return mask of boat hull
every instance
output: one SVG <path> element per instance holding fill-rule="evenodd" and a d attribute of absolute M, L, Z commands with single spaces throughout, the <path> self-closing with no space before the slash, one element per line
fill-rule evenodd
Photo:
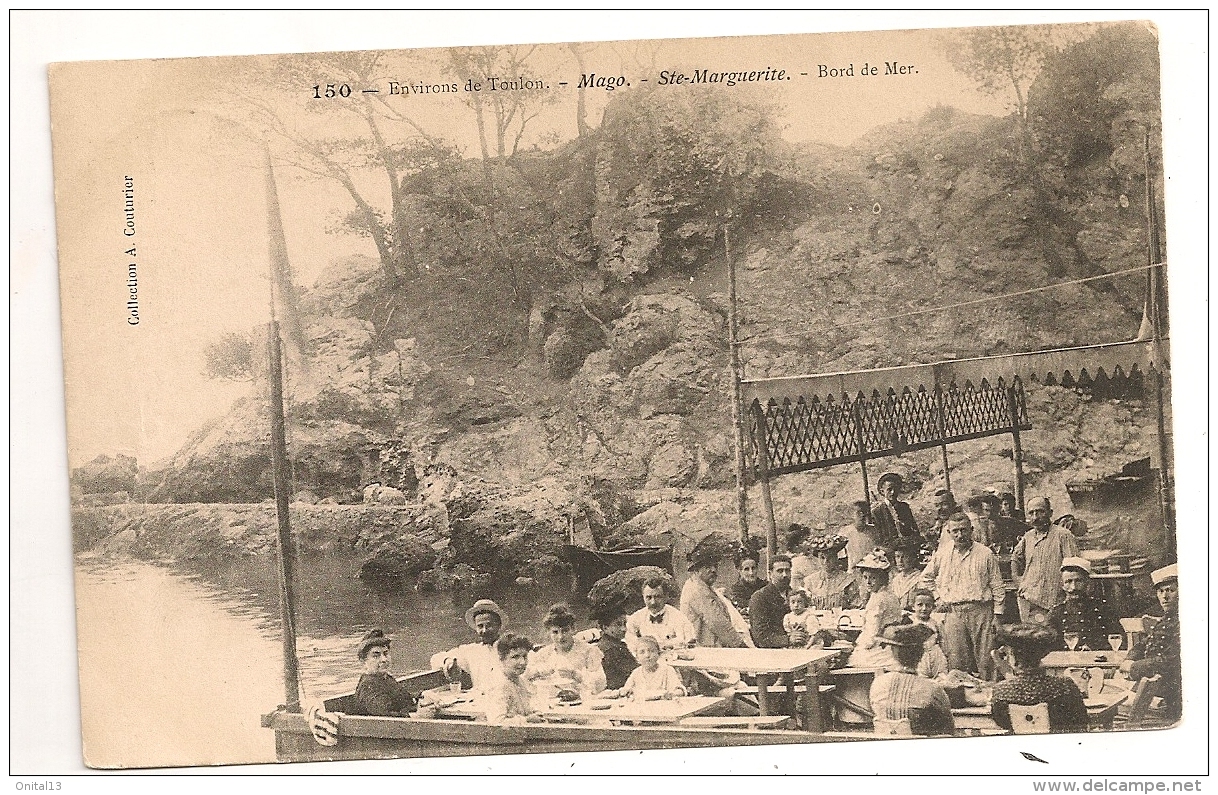
<path fill-rule="evenodd" d="M 277 758 L 281 761 L 323 761 L 547 753 L 793 744 L 860 739 L 791 731 L 733 728 L 692 728 L 677 726 L 593 726 L 569 724 L 532 724 L 504 726 L 464 721 L 343 716 L 337 746 L 323 746 L 314 741 L 304 715 L 293 713 L 277 712 L 262 716 L 262 726 L 275 730 Z"/>

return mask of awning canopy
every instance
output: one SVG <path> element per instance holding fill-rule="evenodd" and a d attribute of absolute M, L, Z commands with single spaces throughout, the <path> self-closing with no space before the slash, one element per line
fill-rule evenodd
<path fill-rule="evenodd" d="M 750 416 L 753 460 L 770 476 L 816 469 L 1031 429 L 1023 383 L 1029 381 L 1069 385 L 1135 377 L 1167 360 L 1163 343 L 1137 341 L 863 371 L 742 381 L 742 393 Z"/>
<path fill-rule="evenodd" d="M 1109 379 L 1127 377 L 1157 367 L 1164 367 L 1168 359 L 1167 343 L 1149 340 L 1134 341 L 1015 354 L 955 360 L 882 369 L 761 379 L 746 379 L 741 382 L 743 401 L 747 407 L 754 399 L 761 402 L 821 398 L 881 394 L 923 389 L 979 387 L 984 380 L 992 384 L 1001 379 L 1010 384 L 1017 378 L 1025 382 L 1074 384 L 1103 377 Z"/>

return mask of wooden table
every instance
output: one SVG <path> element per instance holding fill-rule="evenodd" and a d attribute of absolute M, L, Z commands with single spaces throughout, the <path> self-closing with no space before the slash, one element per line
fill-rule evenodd
<path fill-rule="evenodd" d="M 636 701 L 629 699 L 592 699 L 570 706 L 553 703 L 539 712 L 546 721 L 572 721 L 582 723 L 596 723 L 600 722 L 629 723 L 673 724 L 685 718 L 701 715 L 726 705 L 730 699 L 716 696 L 688 696 L 679 698 L 649 701 Z M 467 720 L 482 721 L 486 719 L 485 709 L 476 697 L 465 694 L 456 702 L 438 709 L 437 716 Z M 440 691 L 436 694 L 443 698 L 447 691 Z"/>
<path fill-rule="evenodd" d="M 1053 651 L 1046 655 L 1042 661 L 1042 667 L 1051 673 L 1061 673 L 1070 668 L 1090 668 L 1095 667 L 1116 670 L 1129 654 L 1126 650 L 1115 651 L 1107 650 L 1105 651 Z"/>
<path fill-rule="evenodd" d="M 728 698 L 713 696 L 686 696 L 678 698 L 647 701 L 637 701 L 630 699 L 592 699 L 573 706 L 552 705 L 541 713 L 547 720 L 575 720 L 582 723 L 594 722 L 671 724 L 687 718 L 703 714 L 725 706 L 729 702 Z"/>
<path fill-rule="evenodd" d="M 798 701 L 795 697 L 795 681 L 798 675 L 803 675 L 807 694 L 805 716 L 805 728 L 812 732 L 824 732 L 825 722 L 819 695 L 819 689 L 829 662 L 842 652 L 838 649 L 777 649 L 697 647 L 680 651 L 680 656 L 687 659 L 672 659 L 671 655 L 666 655 L 666 662 L 674 667 L 714 671 L 732 671 L 756 675 L 758 690 L 758 705 L 762 715 L 771 715 L 768 689 L 772 678 L 785 680 L 787 692 L 791 700 L 791 714 L 798 722 Z"/>

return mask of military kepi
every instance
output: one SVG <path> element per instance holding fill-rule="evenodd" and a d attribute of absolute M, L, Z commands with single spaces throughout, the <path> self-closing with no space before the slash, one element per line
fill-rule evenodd
<path fill-rule="evenodd" d="M 1151 575 L 1152 582 L 1156 587 L 1168 581 L 1176 581 L 1178 578 L 1177 564 L 1171 564 L 1171 565 L 1155 570 Z"/>

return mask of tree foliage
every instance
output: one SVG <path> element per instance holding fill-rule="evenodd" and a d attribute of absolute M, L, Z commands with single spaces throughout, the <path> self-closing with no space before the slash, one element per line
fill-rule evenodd
<path fill-rule="evenodd" d="M 719 223 L 729 215 L 745 216 L 757 200 L 764 175 L 778 169 L 778 133 L 773 106 L 718 89 L 691 89 L 680 92 L 639 90 L 612 102 L 606 110 L 601 129 L 596 171 L 597 201 L 592 231 L 600 256 L 599 266 L 622 280 L 638 278 L 662 265 L 683 272 L 702 261 L 713 244 Z"/>
<path fill-rule="evenodd" d="M 205 372 L 210 378 L 230 380 L 239 382 L 252 380 L 254 371 L 253 358 L 253 344 L 250 335 L 235 332 L 226 334 L 205 348 Z"/>

